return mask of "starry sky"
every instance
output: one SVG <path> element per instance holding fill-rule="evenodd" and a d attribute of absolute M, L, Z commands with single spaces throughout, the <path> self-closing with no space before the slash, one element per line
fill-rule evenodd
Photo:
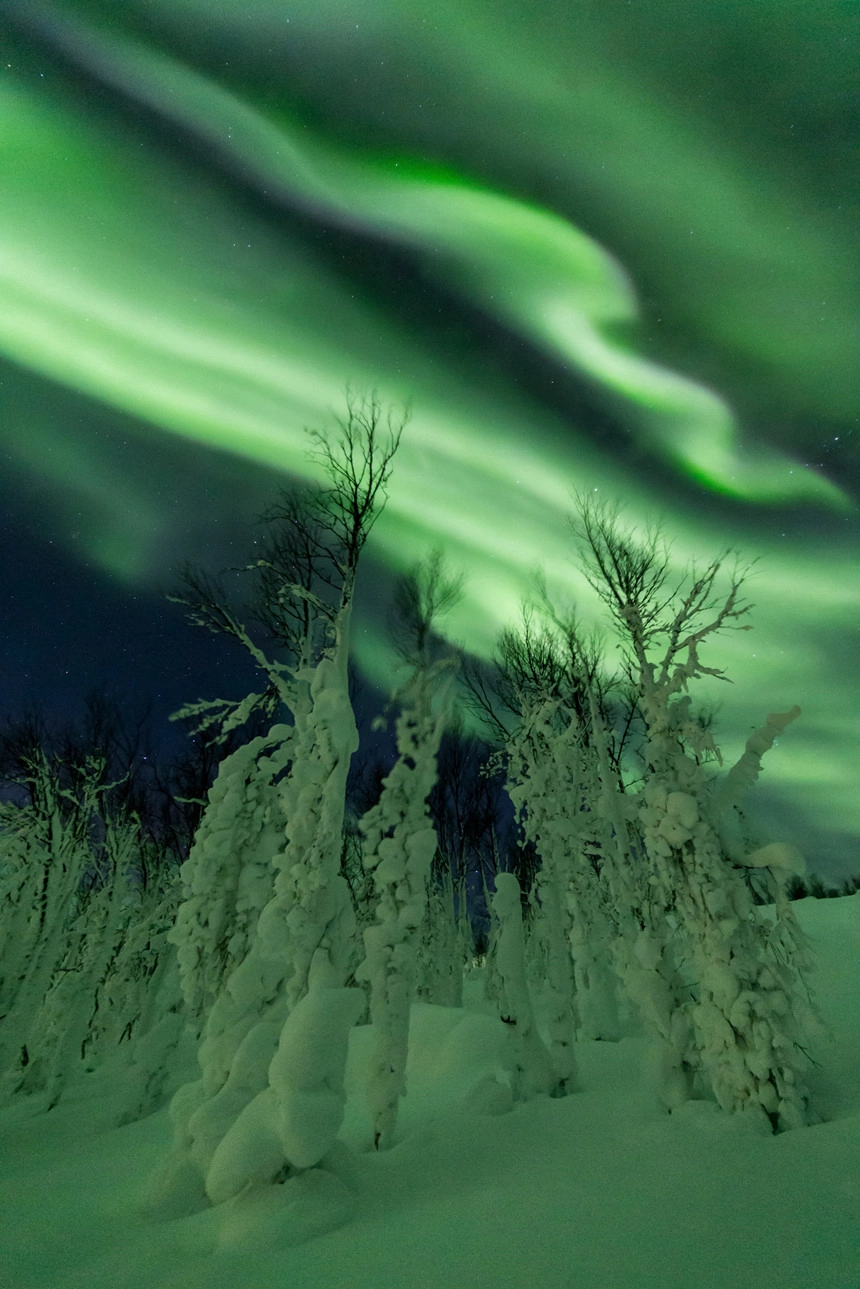
<path fill-rule="evenodd" d="M 620 502 L 631 527 L 663 518 L 677 572 L 730 546 L 755 565 L 749 585 L 754 631 L 716 640 L 705 659 L 734 680 L 699 696 L 721 701 L 717 731 L 728 759 L 770 710 L 804 710 L 769 756 L 753 816 L 768 838 L 798 841 L 815 871 L 836 878 L 860 871 L 856 801 L 858 689 L 858 265 L 856 235 L 858 12 L 844 0 L 579 0 L 428 0 L 62 0 L 7 0 L 0 18 L 0 607 L 4 712 L 36 697 L 53 712 L 72 713 L 89 687 L 104 683 L 130 703 L 151 702 L 156 721 L 196 697 L 239 697 L 254 677 L 224 643 L 199 636 L 164 599 L 177 563 L 190 558 L 214 570 L 245 560 L 256 518 L 283 484 L 310 476 L 305 428 L 330 424 L 348 385 L 412 407 L 386 507 L 366 553 L 356 638 L 359 662 L 372 683 L 389 687 L 384 604 L 391 579 L 441 539 L 467 590 L 449 625 L 459 645 L 486 655 L 541 566 L 555 596 L 590 620 L 596 606 L 574 563 L 567 517 L 574 488 Z"/>

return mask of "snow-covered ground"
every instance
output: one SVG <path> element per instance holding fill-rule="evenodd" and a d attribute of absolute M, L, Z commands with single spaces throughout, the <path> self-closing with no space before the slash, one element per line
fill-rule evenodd
<path fill-rule="evenodd" d="M 540 1098 L 511 1109 L 505 1094 L 502 1051 L 509 1032 L 480 1002 L 479 981 L 470 982 L 470 1003 L 463 1011 L 419 1005 L 413 1013 L 408 1080 L 393 1149 L 372 1153 L 363 1071 L 370 1056 L 368 1027 L 354 1030 L 348 1070 L 349 1101 L 341 1141 L 321 1169 L 179 1220 L 147 1211 L 144 1200 L 171 1141 L 167 1109 L 122 1128 L 110 1127 L 117 1087 L 106 1076 L 90 1075 L 46 1115 L 35 1101 L 18 1102 L 0 1115 L 0 1284 L 3 1289 L 355 1289 L 796 1289 L 858 1289 L 860 1270 L 860 893 L 841 899 L 804 901 L 795 907 L 819 955 L 814 987 L 826 1030 L 815 1038 L 810 1083 L 823 1123 L 774 1137 L 722 1113 L 710 1102 L 692 1102 L 670 1116 L 655 1107 L 644 1039 L 579 1044 L 581 1091 L 560 1100 Z"/>

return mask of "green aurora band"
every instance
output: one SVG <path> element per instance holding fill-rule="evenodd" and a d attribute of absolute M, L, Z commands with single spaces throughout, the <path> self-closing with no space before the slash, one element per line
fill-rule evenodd
<path fill-rule="evenodd" d="M 850 661 L 857 644 L 856 513 L 844 481 L 821 467 L 856 416 L 857 272 L 851 269 L 850 233 L 833 195 L 803 175 L 787 142 L 767 150 L 766 94 L 758 103 L 758 133 L 746 131 L 740 89 L 716 112 L 692 105 L 689 81 L 673 71 L 643 6 L 538 4 L 530 20 L 511 3 L 404 4 L 238 1 L 162 0 L 116 7 L 100 3 L 28 4 L 9 5 L 10 38 L 0 77 L 0 347 L 11 367 L 43 377 L 46 389 L 84 395 L 117 435 L 144 439 L 150 477 L 124 475 L 107 434 L 88 435 L 27 407 L 3 432 L 8 468 L 24 488 L 38 480 L 61 516 L 76 514 L 76 547 L 118 580 L 146 586 L 163 577 L 176 521 L 159 499 L 159 447 L 170 434 L 195 445 L 200 472 L 225 453 L 291 477 L 309 473 L 304 427 L 326 422 L 348 384 L 415 407 L 370 558 L 393 571 L 405 567 L 441 538 L 468 585 L 451 633 L 469 648 L 487 654 L 500 626 L 510 622 L 538 564 L 561 600 L 596 607 L 572 562 L 567 526 L 573 487 L 622 500 L 631 525 L 665 514 L 679 572 L 730 544 L 762 560 L 752 586 L 755 635 L 728 636 L 714 652 L 737 684 L 721 698 L 729 753 L 766 712 L 800 703 L 806 711 L 767 771 L 809 823 L 851 832 L 855 785 L 846 750 L 853 738 Z M 740 26 L 754 56 L 774 47 L 788 70 L 805 57 L 807 79 L 786 85 L 800 120 L 814 117 L 810 83 L 841 87 L 845 55 L 824 21 L 815 29 L 792 0 L 747 11 L 717 3 L 727 30 Z M 672 0 L 677 31 L 669 53 L 705 61 L 708 21 Z M 389 665 L 382 633 L 371 614 L 358 640 L 361 662 L 380 681 Z M 533 366 L 530 384 L 492 355 L 492 337 Z M 242 484 L 219 504 L 242 511 Z M 402 299 L 389 277 L 409 266 Z"/>

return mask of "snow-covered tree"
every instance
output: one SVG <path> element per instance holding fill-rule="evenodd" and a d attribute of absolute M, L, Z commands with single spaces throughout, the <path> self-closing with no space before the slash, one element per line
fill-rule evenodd
<path fill-rule="evenodd" d="M 427 908 L 427 885 L 438 843 L 427 803 L 437 775 L 436 759 L 446 717 L 445 699 L 433 706 L 440 673 L 451 673 L 451 658 L 433 659 L 433 630 L 437 620 L 459 597 L 460 582 L 446 574 L 441 552 L 437 551 L 398 583 L 395 598 L 401 653 L 413 672 L 394 697 L 400 708 L 396 724 L 397 760 L 383 782 L 379 802 L 364 815 L 360 826 L 365 838 L 364 863 L 373 876 L 376 904 L 375 922 L 364 930 L 366 957 L 356 976 L 369 982 L 371 1016 L 375 1040 L 368 1092 L 376 1148 L 389 1147 L 394 1134 L 399 1098 L 404 1093 L 410 1010 L 417 988 L 419 939 Z"/>
<path fill-rule="evenodd" d="M 189 855 L 182 867 L 183 898 L 169 939 L 177 947 L 186 1015 L 195 1026 L 202 1024 L 223 987 L 226 976 L 247 955 L 259 915 L 272 893 L 272 858 L 282 844 L 286 824 L 277 783 L 292 761 L 294 727 L 281 724 L 238 748 L 221 763 Z"/>
<path fill-rule="evenodd" d="M 616 905 L 613 875 L 618 856 L 598 808 L 599 762 L 591 720 L 607 710 L 608 686 L 594 642 L 583 635 L 572 616 L 565 621 L 553 613 L 544 589 L 539 586 L 540 621 L 533 607 L 524 607 L 520 628 L 503 631 L 497 648 L 494 674 L 483 695 L 493 695 L 504 709 L 505 719 L 496 718 L 503 734 L 507 787 L 523 837 L 538 859 L 531 892 L 530 969 L 542 981 L 556 1074 L 555 1093 L 561 1094 L 575 1087 L 574 1031 L 584 1025 L 589 1037 L 617 1037 L 612 955 L 624 904 Z M 616 771 L 624 729 L 611 746 Z"/>
<path fill-rule="evenodd" d="M 553 609 L 541 577 L 537 579 L 534 603 L 524 605 L 520 626 L 503 630 L 490 668 L 466 670 L 470 704 L 503 744 L 498 759 L 506 768 L 507 792 L 514 805 L 524 846 L 523 854 L 536 860 L 532 873 L 524 874 L 533 910 L 529 953 L 530 969 L 546 982 L 559 1072 L 558 1091 L 573 1085 L 573 1069 L 567 1070 L 574 1026 L 591 1038 L 617 1038 L 616 978 L 612 963 L 623 958 L 622 941 L 627 935 L 629 870 L 626 827 L 606 816 L 603 797 L 615 802 L 622 785 L 621 763 L 630 735 L 635 706 L 625 694 L 615 695 L 613 678 L 607 674 L 597 641 L 583 633 L 572 613 L 563 618 Z"/>
<path fill-rule="evenodd" d="M 575 850 L 579 841 L 573 821 L 581 808 L 579 767 L 583 750 L 575 717 L 556 700 L 527 702 L 521 723 L 507 745 L 508 790 L 525 836 L 534 843 L 541 860 L 533 894 L 535 910 L 534 933 L 541 943 L 553 1073 L 552 1093 L 562 1096 L 576 1087 L 575 1042 L 576 1010 L 571 938 L 576 907 L 567 897 L 580 859 Z"/>
<path fill-rule="evenodd" d="M 0 1036 L 0 1069 L 4 1070 L 6 1090 L 41 1090 L 50 1083 L 53 1097 L 58 1095 L 61 1078 L 56 1048 L 65 1049 L 66 1021 L 71 1004 L 74 1015 L 70 1022 L 80 1041 L 80 1010 L 88 1005 L 79 997 L 81 959 L 110 952 L 110 938 L 116 936 L 120 886 L 126 875 L 115 873 L 114 861 L 124 864 L 128 859 L 130 823 L 105 820 L 103 761 L 88 758 L 63 780 L 60 765 L 39 749 L 34 749 L 24 765 L 30 800 L 26 805 L 4 805 L 0 819 L 0 852 L 3 872 L 2 907 L 3 953 Z M 107 873 L 111 894 L 103 934 L 97 934 L 98 917 L 90 921 L 86 905 L 100 869 Z"/>
<path fill-rule="evenodd" d="M 132 890 L 127 921 L 114 956 L 96 993 L 96 1008 L 85 1047 L 85 1067 L 89 1072 L 105 1068 L 118 1072 L 123 1095 L 116 1111 L 118 1124 L 135 1121 L 158 1108 L 177 1086 L 177 1076 L 187 1055 L 182 1043 L 187 1035 L 176 949 L 167 938 L 175 919 L 182 888 L 176 870 L 161 869 L 158 880 Z"/>
<path fill-rule="evenodd" d="M 345 1034 L 364 1006 L 361 991 L 344 989 L 355 922 L 348 887 L 340 872 L 347 774 L 358 737 L 349 696 L 348 671 L 351 614 L 359 559 L 371 528 L 385 500 L 392 461 L 403 427 L 372 397 L 348 400 L 347 414 L 333 434 L 313 433 L 314 452 L 329 485 L 313 499 L 309 515 L 281 510 L 282 528 L 253 566 L 262 574 L 263 607 L 256 614 L 293 652 L 287 664 L 261 663 L 273 688 L 293 714 L 288 753 L 264 772 L 277 795 L 284 836 L 271 855 L 267 898 L 262 897 L 265 879 L 255 885 L 256 925 L 243 931 L 245 954 L 225 975 L 206 1019 L 199 1048 L 200 1080 L 179 1090 L 172 1106 L 177 1146 L 165 1185 L 175 1204 L 217 1203 L 253 1181 L 268 1181 L 285 1169 L 310 1167 L 326 1153 L 337 1134 L 342 1097 L 334 1067 L 345 1058 Z M 186 918 L 186 929 L 177 935 L 196 963 L 212 955 L 212 949 L 192 948 L 197 927 L 210 926 L 205 908 Z M 320 1113 L 300 1141 L 298 1121 L 314 1104 Z M 228 931 L 215 922 L 219 942 L 236 934 L 236 902 Z M 231 614 L 227 628 L 232 635 L 248 633 Z M 206 878 L 213 909 L 218 898 L 210 871 Z M 235 814 L 225 809 L 224 832 L 235 827 Z M 295 1046 L 309 1043 L 316 1057 L 299 1054 Z M 234 803 L 240 812 L 246 808 L 241 792 Z"/>
<path fill-rule="evenodd" d="M 675 1099 L 684 1094 L 677 1081 L 685 1066 L 700 1073 L 722 1107 L 767 1114 L 775 1129 L 805 1122 L 808 1112 L 796 1015 L 802 1002 L 798 963 L 776 956 L 767 927 L 755 914 L 746 884 L 725 851 L 720 834 L 720 815 L 734 797 L 736 783 L 749 781 L 750 763 L 741 763 L 716 792 L 704 769 L 707 760 L 719 756 L 711 736 L 692 711 L 688 686 L 702 675 L 725 679 L 724 672 L 704 664 L 699 652 L 711 635 L 730 629 L 747 629 L 748 607 L 741 595 L 745 574 L 737 565 L 729 572 L 725 591 L 718 589 L 726 555 L 716 557 L 703 570 L 691 569 L 674 587 L 670 582 L 670 554 L 658 531 L 640 537 L 624 532 L 617 512 L 586 497 L 574 522 L 586 575 L 605 604 L 617 629 L 645 728 L 643 785 L 635 797 L 635 821 L 642 838 L 649 890 L 635 952 L 641 963 L 662 977 L 663 997 L 650 999 L 664 1024 Z M 683 1001 L 675 988 L 675 974 L 683 962 L 690 992 Z M 757 757 L 768 740 L 762 736 L 748 752 Z"/>
<path fill-rule="evenodd" d="M 73 1078 L 116 1056 L 117 1048 L 134 1033 L 135 1041 L 149 1027 L 134 999 L 139 973 L 129 946 L 146 944 L 150 962 L 145 972 L 156 971 L 158 954 L 149 950 L 153 890 L 173 887 L 163 852 L 129 807 L 125 783 L 106 780 L 104 756 L 88 756 L 66 739 L 66 761 L 45 729 L 45 746 L 19 750 L 15 782 L 27 799 L 4 804 L 0 810 L 0 1050 L 6 1093 L 38 1093 L 48 1109 L 55 1105 Z M 151 1082 L 148 1096 L 158 1095 Z"/>

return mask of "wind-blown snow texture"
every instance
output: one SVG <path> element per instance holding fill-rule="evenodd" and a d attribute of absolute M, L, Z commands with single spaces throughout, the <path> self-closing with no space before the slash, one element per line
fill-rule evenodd
<path fill-rule="evenodd" d="M 86 1076 L 48 1115 L 21 1098 L 0 1115 L 0 1284 L 9 1289 L 303 1289 L 438 1289 L 519 1289 L 523 1284 L 572 1289 L 850 1289 L 858 1283 L 858 1214 L 860 1210 L 860 1016 L 857 969 L 860 946 L 860 894 L 795 906 L 820 958 L 813 980 L 829 1033 L 816 1037 L 810 1090 L 826 1122 L 775 1136 L 754 1131 L 749 1121 L 720 1113 L 712 1102 L 693 1101 L 666 1115 L 643 1075 L 644 1039 L 578 1043 L 581 1091 L 559 1100 L 540 1096 L 512 1107 L 505 1085 L 510 1030 L 480 1002 L 480 981 L 468 981 L 466 1008 L 413 1007 L 407 1080 L 394 1150 L 374 1153 L 365 1093 L 373 1037 L 367 1025 L 352 1030 L 346 1073 L 346 1111 L 340 1140 L 318 1167 L 183 1219 L 148 1216 L 141 1203 L 147 1180 L 167 1151 L 171 1127 L 166 1109 L 118 1129 L 110 1126 L 126 1097 L 121 1078 L 106 1072 Z"/>

